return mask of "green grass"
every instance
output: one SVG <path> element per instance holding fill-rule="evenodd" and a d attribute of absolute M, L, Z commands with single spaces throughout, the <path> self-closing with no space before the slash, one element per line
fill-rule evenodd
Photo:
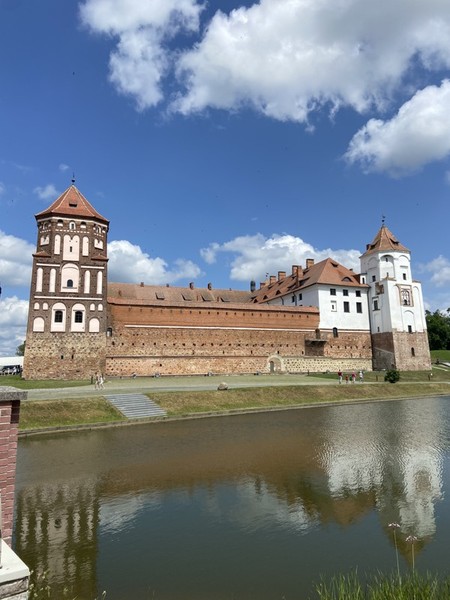
<path fill-rule="evenodd" d="M 49 389 L 86 386 L 91 384 L 91 382 L 86 380 L 74 380 L 70 381 L 54 380 L 22 380 L 20 375 L 7 375 L 5 376 L 0 376 L 0 386 L 12 386 L 22 390 L 35 389 Z"/>
<path fill-rule="evenodd" d="M 155 392 L 148 393 L 149 397 L 155 401 L 172 416 L 184 416 L 195 413 L 204 412 L 220 412 L 295 406 L 306 404 L 318 404 L 326 402 L 345 402 L 355 400 L 367 400 L 403 398 L 446 394 L 450 394 L 450 383 L 435 381 L 431 382 L 425 381 L 420 385 L 414 382 L 399 384 L 379 383 L 375 385 L 362 384 L 358 383 L 353 384 L 319 385 L 290 386 L 230 389 L 225 391 Z"/>
<path fill-rule="evenodd" d="M 63 427 L 79 425 L 125 421 L 125 417 L 103 398 L 94 397 L 73 400 L 39 401 L 22 402 L 20 409 L 20 413 L 19 430 L 30 430 L 51 427 Z"/>
<path fill-rule="evenodd" d="M 426 370 L 427 371 L 400 371 L 400 383 L 417 382 L 425 382 L 429 380 L 430 371 Z M 442 367 L 436 366 L 434 358 L 431 372 L 433 373 L 432 378 L 433 381 L 450 381 L 450 370 Z M 379 382 L 383 382 L 385 373 L 384 371 L 368 371 L 364 373 L 364 381 L 370 383 Z M 337 380 L 337 373 L 310 373 L 309 377 L 313 378 L 317 377 Z M 344 378 L 346 374 L 351 374 L 351 371 L 344 371 Z M 357 376 L 357 381 L 359 371 L 355 371 Z"/>
<path fill-rule="evenodd" d="M 316 587 L 317 596 L 318 600 L 450 600 L 450 578 L 441 580 L 436 576 L 428 573 L 424 575 L 412 574 L 399 579 L 397 575 L 392 574 L 388 575 L 380 574 L 371 577 L 363 583 L 357 573 L 353 572 L 347 575 L 341 574 L 334 577 L 328 582 L 322 581 Z"/>
<path fill-rule="evenodd" d="M 442 362 L 446 362 L 450 363 L 450 350 L 435 350 L 431 351 L 431 358 L 433 363 L 435 363 L 437 359 Z"/>

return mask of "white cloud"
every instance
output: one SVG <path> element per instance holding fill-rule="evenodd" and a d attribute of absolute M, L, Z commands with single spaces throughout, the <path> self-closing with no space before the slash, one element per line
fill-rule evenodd
<path fill-rule="evenodd" d="M 62 172 L 64 172 L 70 169 L 69 165 L 65 164 L 66 163 L 61 163 L 59 166 L 59 170 Z"/>
<path fill-rule="evenodd" d="M 43 187 L 39 186 L 35 187 L 33 191 L 41 200 L 50 201 L 54 200 L 61 194 L 57 190 L 53 184 L 48 184 Z"/>
<path fill-rule="evenodd" d="M 264 281 L 267 273 L 276 275 L 279 270 L 284 270 L 290 273 L 292 265 L 305 265 L 307 258 L 312 258 L 317 262 L 326 258 L 331 257 L 347 267 L 359 272 L 359 257 L 361 253 L 355 249 L 348 250 L 316 249 L 311 245 L 300 238 L 286 234 L 281 235 L 273 234 L 270 238 L 266 238 L 261 234 L 250 236 L 241 236 L 222 244 L 212 243 L 206 248 L 201 250 L 201 255 L 208 264 L 212 264 L 217 260 L 219 253 L 227 253 L 232 255 L 230 278 L 239 281 Z"/>
<path fill-rule="evenodd" d="M 441 255 L 427 263 L 419 266 L 419 271 L 422 273 L 426 273 L 430 275 L 430 282 L 434 285 L 439 288 L 446 286 L 450 286 L 450 260 Z M 447 298 L 447 302 L 450 302 L 450 298 Z"/>
<path fill-rule="evenodd" d="M 179 259 L 175 261 L 172 269 L 168 269 L 167 262 L 158 257 L 153 259 L 147 254 L 142 251 L 140 247 L 125 240 L 112 241 L 108 245 L 109 267 L 108 277 L 110 281 L 129 282 L 134 283 L 142 281 L 146 283 L 155 285 L 169 283 L 173 283 L 181 279 L 198 277 L 201 273 L 200 268 L 192 262 L 187 260 Z"/>
<path fill-rule="evenodd" d="M 447 68 L 450 64 L 450 5 L 447 0 L 429 0 L 421 2 L 406 0 L 367 2 L 355 0 L 262 0 L 248 8 L 241 7 L 227 15 L 219 10 L 208 24 L 202 40 L 181 56 L 177 69 L 178 75 L 187 86 L 174 105 L 174 109 L 187 114 L 213 107 L 229 110 L 250 106 L 268 116 L 281 120 L 306 121 L 310 112 L 326 106 L 334 111 L 344 104 L 361 112 L 373 107 L 382 108 L 389 103 L 393 92 L 398 90 L 413 61 L 418 59 L 426 69 Z"/>
<path fill-rule="evenodd" d="M 3 182 L 0 181 L 0 196 L 2 196 L 6 191 L 6 187 Z"/>
<path fill-rule="evenodd" d="M 199 15 L 203 7 L 194 0 L 155 0 L 144 2 L 140 0 L 86 0 L 80 7 L 81 21 L 94 32 L 106 34 L 118 39 L 117 46 L 110 56 L 109 75 L 111 81 L 121 93 L 134 97 L 139 111 L 155 105 L 164 97 L 160 86 L 161 80 L 168 72 L 171 62 L 171 55 L 166 43 L 181 31 L 195 31 L 199 24 Z"/>
<path fill-rule="evenodd" d="M 15 296 L 0 299 L 0 355 L 7 356 L 11 356 L 15 355 L 16 348 L 25 340 L 28 309 L 28 302 L 20 299 Z"/>
<path fill-rule="evenodd" d="M 360 163 L 365 171 L 385 171 L 393 175 L 401 175 L 419 169 L 429 162 L 443 159 L 450 154 L 450 80 L 444 80 L 440 87 L 430 86 L 416 93 L 413 98 L 402 106 L 395 117 L 388 121 L 371 119 L 352 139 L 345 157 L 350 163 Z"/>
<path fill-rule="evenodd" d="M 29 286 L 31 279 L 31 274 L 32 254 L 35 250 L 35 247 L 24 240 L 8 234 L 0 230 L 0 271 L 1 283 L 4 292 L 6 286 Z"/>

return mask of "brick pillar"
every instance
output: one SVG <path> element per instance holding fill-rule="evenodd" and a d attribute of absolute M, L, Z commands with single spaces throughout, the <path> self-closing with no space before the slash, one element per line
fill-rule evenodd
<path fill-rule="evenodd" d="M 20 407 L 20 402 L 26 398 L 27 394 L 12 387 L 0 387 L 0 484 L 2 515 L 2 536 L 5 542 L 10 545 L 12 536 L 16 462 L 17 452 L 18 427 Z"/>

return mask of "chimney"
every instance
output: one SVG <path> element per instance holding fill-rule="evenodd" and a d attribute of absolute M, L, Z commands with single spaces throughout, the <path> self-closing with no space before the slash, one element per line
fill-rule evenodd
<path fill-rule="evenodd" d="M 307 258 L 306 261 L 306 268 L 308 269 L 314 265 L 314 259 L 311 258 Z"/>
<path fill-rule="evenodd" d="M 189 287 L 191 290 L 194 289 L 194 282 L 190 282 L 189 285 Z"/>
<path fill-rule="evenodd" d="M 285 280 L 286 275 L 286 271 L 278 271 L 278 280 L 279 282 L 283 280 L 284 278 Z"/>
<path fill-rule="evenodd" d="M 262 281 L 264 282 L 260 282 L 260 289 L 261 289 L 267 286 L 267 281 Z"/>
<path fill-rule="evenodd" d="M 272 275 L 270 275 L 269 285 L 270 285 L 276 282 L 276 276 Z"/>
<path fill-rule="evenodd" d="M 208 283 L 207 285 L 207 289 L 210 290 L 212 290 L 212 283 Z"/>

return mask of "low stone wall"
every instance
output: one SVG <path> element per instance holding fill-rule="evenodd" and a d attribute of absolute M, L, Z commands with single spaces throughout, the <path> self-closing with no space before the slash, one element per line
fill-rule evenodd
<path fill-rule="evenodd" d="M 314 373 L 327 372 L 336 373 L 340 370 L 345 373 L 357 372 L 362 371 L 372 371 L 372 361 L 366 358 L 339 358 L 317 357 L 284 357 L 282 361 L 285 372 L 294 373 L 305 373 L 309 372 Z"/>

